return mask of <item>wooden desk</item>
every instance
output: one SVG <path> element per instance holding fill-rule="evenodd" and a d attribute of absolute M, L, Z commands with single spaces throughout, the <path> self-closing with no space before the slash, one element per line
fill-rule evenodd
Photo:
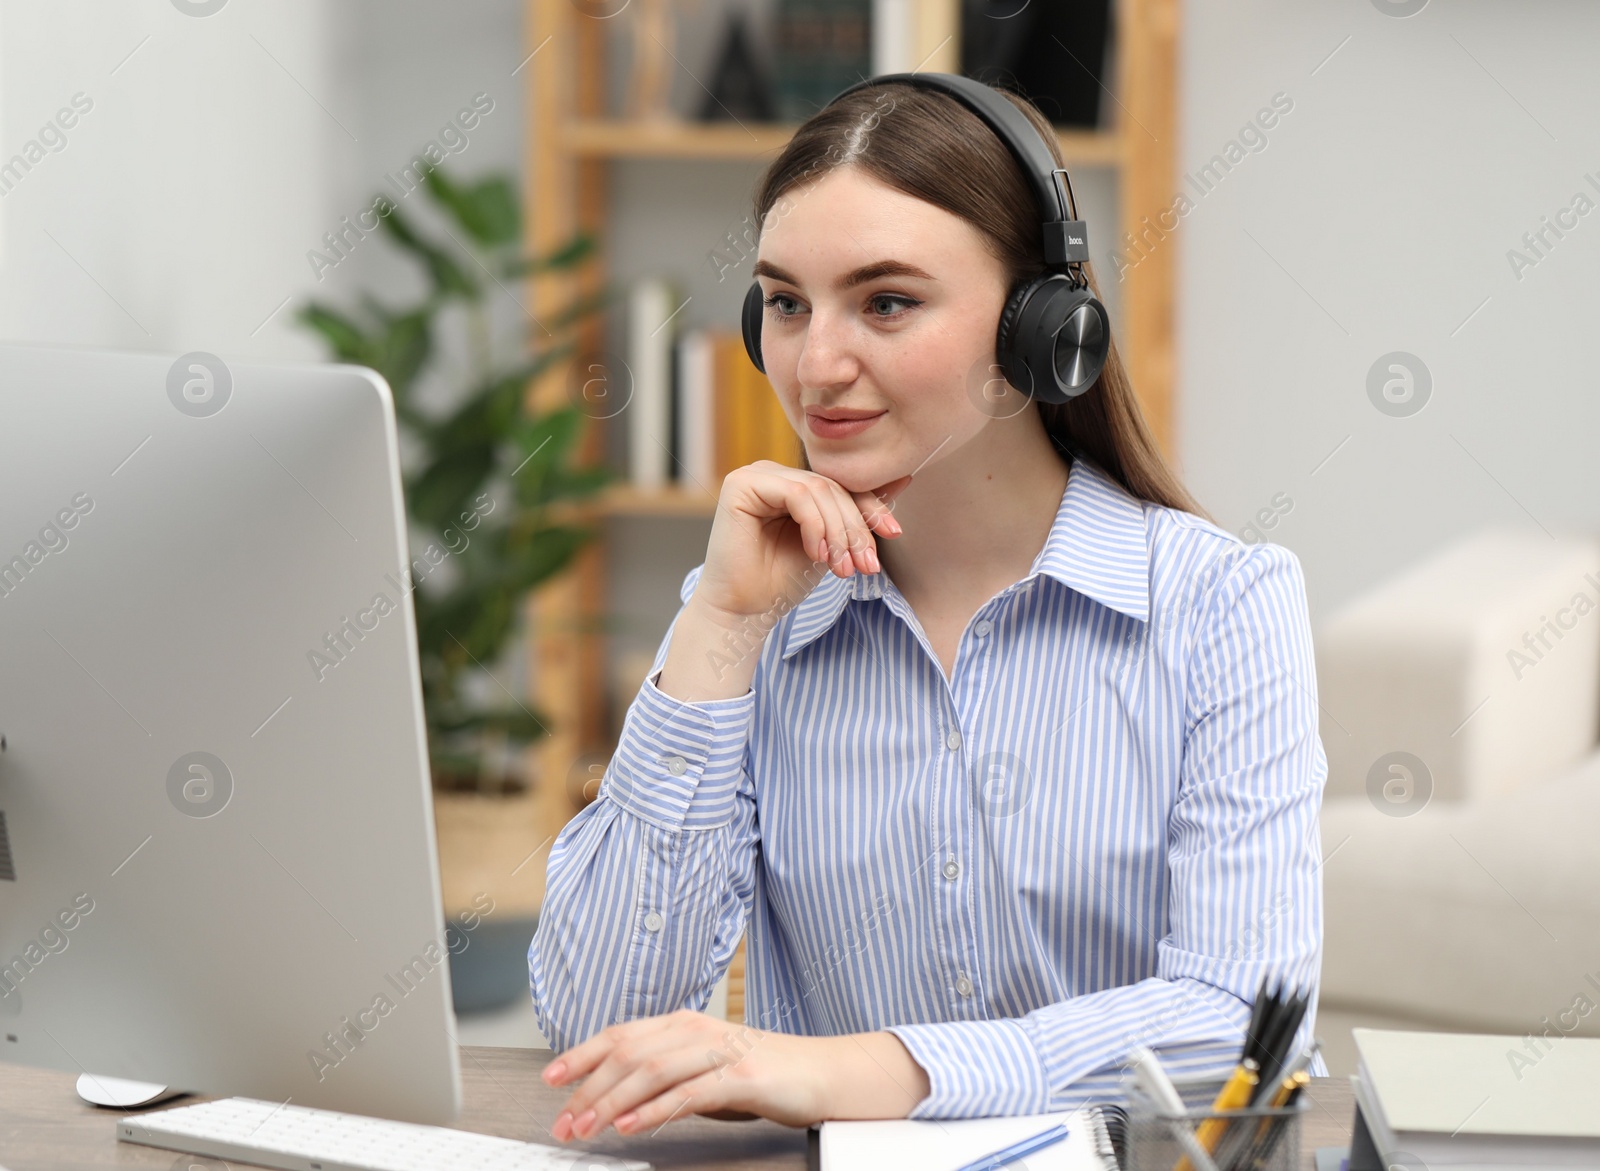
<path fill-rule="evenodd" d="M 74 1075 L 0 1064 L 0 1164 L 12 1171 L 81 1171 L 112 1167 L 187 1167 L 174 1152 L 115 1141 L 113 1121 L 123 1113 L 89 1106 L 76 1097 Z M 722 1171 L 805 1171 L 807 1133 L 763 1121 L 739 1123 L 687 1118 L 676 1120 L 653 1137 L 622 1138 L 609 1131 L 603 1140 L 583 1147 L 650 1160 L 659 1170 L 704 1168 Z M 566 1093 L 546 1086 L 537 1075 L 552 1057 L 549 1050 L 467 1047 L 462 1050 L 463 1106 L 459 1127 L 529 1141 L 549 1142 L 548 1130 Z M 1353 1105 L 1349 1081 L 1344 1078 L 1314 1078 L 1309 1091 L 1311 1106 L 1303 1128 L 1302 1168 L 1313 1171 L 1316 1147 L 1347 1145 Z M 194 1160 L 197 1165 L 222 1168 L 221 1161 Z"/>

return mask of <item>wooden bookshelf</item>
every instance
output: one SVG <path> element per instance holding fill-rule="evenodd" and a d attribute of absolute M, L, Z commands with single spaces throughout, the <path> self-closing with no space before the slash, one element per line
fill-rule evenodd
<path fill-rule="evenodd" d="M 582 18 L 573 0 L 526 0 L 525 30 L 528 175 L 525 213 L 531 247 L 542 252 L 563 243 L 579 226 L 594 230 L 600 246 L 595 260 L 580 273 L 545 276 L 530 282 L 530 309 L 536 317 L 602 285 L 606 269 L 608 170 L 611 160 L 645 158 L 712 160 L 774 158 L 795 128 L 790 124 L 709 124 L 608 119 L 604 107 L 605 21 Z M 587 548 L 572 569 L 530 599 L 532 699 L 552 718 L 552 733 L 534 748 L 543 838 L 553 836 L 579 810 L 573 799 L 583 786 L 568 782 L 576 765 L 609 755 L 604 644 L 598 631 L 607 593 L 607 551 L 603 540 Z M 1068 165 L 1115 167 L 1118 177 L 1119 239 L 1172 202 L 1176 189 L 1175 69 L 1180 14 L 1177 0 L 1114 0 L 1116 98 L 1106 98 L 1114 126 L 1109 131 L 1058 131 Z M 1158 248 L 1125 275 L 1117 341 L 1157 440 L 1171 455 L 1175 247 Z M 650 493 L 620 484 L 572 512 L 594 520 L 616 517 L 713 517 L 715 496 L 674 486 Z M 959 64 L 959 0 L 918 0 L 917 56 L 927 70 L 956 71 Z M 551 370 L 534 388 L 535 406 L 544 409 L 565 404 L 565 369 Z M 591 428 L 582 457 L 589 462 L 603 458 L 599 426 Z M 596 320 L 583 341 L 597 351 L 604 346 Z M 1115 273 L 1100 272 L 1102 285 L 1115 280 Z M 676 589 L 680 582 L 663 580 L 661 589 Z"/>
<path fill-rule="evenodd" d="M 577 157 L 588 159 L 625 158 L 669 158 L 694 160 L 751 159 L 776 156 L 798 125 L 756 123 L 736 124 L 624 120 L 597 118 L 573 118 L 563 130 L 563 145 Z"/>
<path fill-rule="evenodd" d="M 578 504 L 568 503 L 550 509 L 552 517 L 571 517 L 587 523 L 606 518 L 692 517 L 710 519 L 714 513 L 718 497 L 694 488 L 684 488 L 674 485 L 655 491 L 645 491 L 625 483 L 609 486 L 593 501 Z"/>

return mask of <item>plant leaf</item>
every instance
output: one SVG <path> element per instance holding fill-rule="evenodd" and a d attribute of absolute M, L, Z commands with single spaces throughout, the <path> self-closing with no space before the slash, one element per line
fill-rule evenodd
<path fill-rule="evenodd" d="M 374 342 L 362 327 L 342 312 L 320 302 L 313 301 L 296 310 L 296 318 L 322 336 L 338 360 L 368 365 Z"/>
<path fill-rule="evenodd" d="M 373 304 L 368 305 L 369 314 L 380 323 L 370 331 L 349 316 L 320 303 L 313 302 L 296 311 L 297 318 L 323 337 L 329 345 L 335 360 L 370 367 L 382 375 L 393 393 L 397 418 L 409 426 L 416 426 L 421 422 L 409 403 L 409 393 L 414 379 L 431 354 L 431 316 L 425 311 L 394 315 Z"/>
<path fill-rule="evenodd" d="M 459 186 L 439 168 L 429 172 L 425 181 L 428 193 L 475 243 L 489 250 L 515 241 L 520 236 L 521 224 L 514 188 L 504 176 L 493 176 L 467 186 Z"/>
<path fill-rule="evenodd" d="M 605 468 L 576 470 L 570 467 L 570 461 L 579 446 L 587 417 L 575 407 L 564 407 L 523 422 L 514 433 L 517 448 L 523 453 L 513 471 L 513 485 L 518 503 L 529 509 L 561 499 L 589 496 L 614 479 L 614 474 Z"/>
<path fill-rule="evenodd" d="M 414 410 L 413 391 L 435 356 L 434 329 L 443 305 L 455 299 L 482 306 L 493 280 L 512 280 L 545 272 L 576 269 L 597 252 L 597 236 L 584 229 L 541 256 L 520 256 L 521 206 L 514 176 L 502 174 L 464 183 L 432 167 L 423 175 L 430 205 L 443 214 L 425 234 L 412 208 L 403 213 L 391 201 L 383 218 L 388 240 L 424 268 L 429 284 L 421 299 L 391 308 L 371 293 L 359 296 L 357 309 L 345 310 L 313 301 L 296 312 L 300 322 L 322 339 L 336 360 L 369 366 L 390 382 L 397 416 L 422 449 L 419 463 L 404 470 L 408 515 L 415 527 L 432 532 L 439 547 L 454 549 L 438 574 L 424 572 L 405 588 L 416 619 L 420 671 L 432 762 L 448 772 L 476 775 L 486 732 L 525 742 L 546 734 L 545 717 L 515 696 L 483 702 L 462 681 L 500 661 L 507 643 L 525 620 L 527 593 L 568 567 L 598 531 L 546 523 L 546 505 L 592 495 L 617 477 L 605 466 L 574 467 L 588 419 L 578 406 L 533 413 L 528 386 L 577 349 L 568 328 L 615 302 L 619 292 L 603 288 L 549 309 L 537 329 L 511 334 L 522 350 L 511 369 L 490 350 L 488 373 L 446 412 Z M 459 521 L 487 481 L 515 472 L 512 490 L 469 531 Z"/>
<path fill-rule="evenodd" d="M 621 295 L 622 290 L 614 286 L 607 286 L 594 291 L 581 295 L 557 312 L 546 316 L 543 320 L 557 327 L 564 327 L 582 320 L 618 301 Z"/>
<path fill-rule="evenodd" d="M 567 242 L 541 257 L 516 257 L 508 259 L 503 265 L 501 275 L 510 278 L 521 277 L 554 270 L 564 270 L 574 267 L 590 257 L 597 249 L 597 238 L 591 233 L 580 231 Z"/>
<path fill-rule="evenodd" d="M 408 509 L 416 520 L 433 530 L 441 530 L 451 524 L 463 509 L 463 502 L 477 493 L 494 468 L 495 444 L 491 439 L 479 438 L 459 443 L 429 462 L 408 487 Z"/>
<path fill-rule="evenodd" d="M 599 535 L 597 530 L 583 526 L 552 525 L 535 528 L 526 538 L 507 540 L 506 563 L 501 579 L 505 586 L 519 593 L 531 589 L 566 568 L 584 547 Z"/>
<path fill-rule="evenodd" d="M 481 288 L 477 282 L 449 253 L 421 237 L 397 207 L 381 220 L 384 228 L 397 243 L 421 261 L 428 270 L 437 297 L 459 296 L 469 301 L 481 298 Z"/>

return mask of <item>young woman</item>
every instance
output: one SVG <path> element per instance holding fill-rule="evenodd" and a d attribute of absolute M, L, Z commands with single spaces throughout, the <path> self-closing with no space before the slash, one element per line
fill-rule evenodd
<path fill-rule="evenodd" d="M 539 1024 L 558 1053 L 545 1078 L 574 1089 L 553 1130 L 558 1140 L 643 1131 L 689 1113 L 747 1112 L 798 1125 L 829 1118 L 951 1117 L 1042 1112 L 1114 1096 L 1131 1049 L 1148 1044 L 1174 1074 L 1224 1074 L 1238 1059 L 1251 1003 L 1264 972 L 1315 989 L 1322 950 L 1317 814 L 1325 775 L 1303 578 L 1295 556 L 1277 545 L 1245 543 L 1208 521 L 1161 461 L 1114 347 L 1096 386 L 1062 406 L 1038 403 L 992 375 L 998 318 L 1011 287 L 1044 269 L 1035 192 L 1001 139 L 952 96 L 888 82 L 844 95 L 803 125 L 757 187 L 763 366 L 808 456 L 802 470 L 760 460 L 725 477 L 704 562 L 685 577 L 681 607 L 629 714 L 596 800 L 569 824 L 550 850 L 547 896 L 528 960 Z M 747 933 L 746 1028 L 698 1012 Z M 1007 93 L 1039 131 L 1061 165 L 1055 134 L 1039 110 Z"/>

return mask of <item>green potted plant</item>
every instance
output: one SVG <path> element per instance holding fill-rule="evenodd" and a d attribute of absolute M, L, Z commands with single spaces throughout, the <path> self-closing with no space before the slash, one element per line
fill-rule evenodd
<path fill-rule="evenodd" d="M 458 1010 L 487 1007 L 525 988 L 524 954 L 536 920 L 536 864 L 518 866 L 535 846 L 534 782 L 517 763 L 546 731 L 545 718 L 490 673 L 517 633 L 527 594 L 567 567 L 595 531 L 550 520 L 549 505 L 591 497 L 614 478 L 606 468 L 573 466 L 586 415 L 573 405 L 536 414 L 529 407 L 529 384 L 576 349 L 575 327 L 609 300 L 608 291 L 581 298 L 511 339 L 496 330 L 490 302 L 526 276 L 575 267 L 593 252 L 594 239 L 583 232 L 546 256 L 525 257 L 516 184 L 503 174 L 463 183 L 434 167 L 420 184 L 441 217 L 442 235 L 425 231 L 385 195 L 372 201 L 385 238 L 423 270 L 424 293 L 404 304 L 390 304 L 367 292 L 351 310 L 311 300 L 296 316 L 326 342 L 337 360 L 367 365 L 384 376 L 392 391 L 402 446 L 404 483 L 413 556 L 408 583 L 415 611 L 444 891 Z M 436 359 L 442 329 L 460 328 L 470 360 L 467 380 L 444 409 L 425 409 L 416 387 Z"/>

